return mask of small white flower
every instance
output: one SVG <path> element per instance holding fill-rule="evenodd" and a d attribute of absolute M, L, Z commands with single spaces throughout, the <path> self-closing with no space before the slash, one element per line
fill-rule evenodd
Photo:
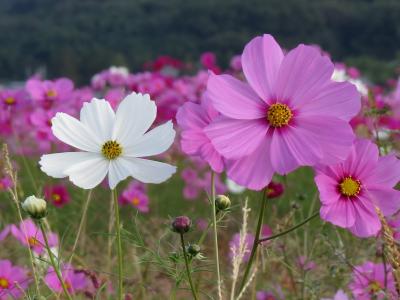
<path fill-rule="evenodd" d="M 345 70 L 341 69 L 334 69 L 334 71 L 332 75 L 332 80 L 336 81 L 337 82 L 342 82 L 347 81 L 355 85 L 359 93 L 363 95 L 363 96 L 367 96 L 368 94 L 368 88 L 366 84 L 361 80 L 352 78 L 347 74 Z"/>
<path fill-rule="evenodd" d="M 129 71 L 128 68 L 124 67 L 111 66 L 109 69 L 109 72 L 114 75 L 120 75 L 124 77 L 126 77 L 129 75 Z"/>
<path fill-rule="evenodd" d="M 47 205 L 46 201 L 40 198 L 38 198 L 34 196 L 30 196 L 25 199 L 25 200 L 21 205 L 24 211 L 26 211 L 32 218 L 36 219 L 40 219 L 46 216 L 47 214 Z"/>
<path fill-rule="evenodd" d="M 236 183 L 232 180 L 228 178 L 227 178 L 225 182 L 227 187 L 230 192 L 235 194 L 239 194 L 243 193 L 246 189 L 246 187 L 244 187 Z"/>
<path fill-rule="evenodd" d="M 50 176 L 57 178 L 68 177 L 76 185 L 85 189 L 89 189 L 99 185 L 108 173 L 109 188 L 114 189 L 119 182 L 130 176 L 145 183 L 159 183 L 165 181 L 176 171 L 176 167 L 160 162 L 141 158 L 160 154 L 167 150 L 173 142 L 175 134 L 171 120 L 153 129 L 148 131 L 155 119 L 157 109 L 155 104 L 148 95 L 132 93 L 121 102 L 115 113 L 107 101 L 95 98 L 89 103 L 84 103 L 80 113 L 80 121 L 64 113 L 57 113 L 52 120 L 52 132 L 61 141 L 82 151 L 78 152 L 71 152 L 43 155 L 40 160 L 41 170 Z"/>

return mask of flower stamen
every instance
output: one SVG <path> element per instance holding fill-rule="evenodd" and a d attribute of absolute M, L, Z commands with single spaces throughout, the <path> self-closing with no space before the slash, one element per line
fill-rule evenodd
<path fill-rule="evenodd" d="M 268 110 L 267 117 L 269 124 L 273 127 L 280 128 L 280 127 L 288 125 L 293 116 L 293 114 L 289 107 L 285 104 L 276 103 L 271 105 Z"/>
<path fill-rule="evenodd" d="M 344 196 L 349 197 L 353 197 L 357 196 L 360 192 L 361 188 L 361 183 L 360 181 L 355 179 L 350 176 L 348 176 L 344 178 L 339 185 L 339 189 L 341 194 Z"/>
<path fill-rule="evenodd" d="M 3 289 L 8 289 L 9 287 L 9 281 L 5 278 L 0 278 L 0 288 Z"/>
<path fill-rule="evenodd" d="M 122 154 L 122 148 L 118 142 L 110 140 L 103 144 L 101 151 L 104 157 L 105 157 L 110 160 L 116 159 L 118 157 Z"/>

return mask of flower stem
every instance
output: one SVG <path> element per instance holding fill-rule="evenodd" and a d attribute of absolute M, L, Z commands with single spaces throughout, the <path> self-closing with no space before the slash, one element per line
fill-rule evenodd
<path fill-rule="evenodd" d="M 247 264 L 246 268 L 240 287 L 239 294 L 241 293 L 246 284 L 247 279 L 251 270 L 251 269 L 257 249 L 259 244 L 261 228 L 262 227 L 264 214 L 267 200 L 266 194 L 266 189 L 263 189 L 262 194 L 262 199 L 261 206 L 258 219 L 258 222 L 255 235 L 251 252 L 249 260 Z"/>
<path fill-rule="evenodd" d="M 50 260 L 52 266 L 54 270 L 61 285 L 65 295 L 69 300 L 72 300 L 64 281 L 63 281 L 61 273 L 58 266 L 55 261 L 54 258 L 53 254 L 49 246 L 48 240 L 42 219 L 38 221 L 44 240 L 46 249 L 48 253 Z"/>
<path fill-rule="evenodd" d="M 261 243 L 270 240 L 274 239 L 287 234 L 297 229 L 310 221 L 319 215 L 319 213 L 318 211 L 303 221 L 296 225 L 286 230 L 274 235 L 264 238 L 258 240 L 258 243 Z"/>
<path fill-rule="evenodd" d="M 115 222 L 117 241 L 118 266 L 118 299 L 121 300 L 123 299 L 123 265 L 122 267 L 123 261 L 123 257 L 121 239 L 120 217 L 119 216 L 119 208 L 116 190 L 114 190 L 116 189 L 112 190 L 112 196 L 114 204 Z"/>
<path fill-rule="evenodd" d="M 186 250 L 183 233 L 180 234 L 181 240 L 181 244 L 183 252 L 185 263 L 188 279 L 193 297 L 196 300 L 198 299 L 193 283 L 189 266 L 188 258 L 187 255 Z"/>
<path fill-rule="evenodd" d="M 215 255 L 216 263 L 217 281 L 218 293 L 218 297 L 220 300 L 222 299 L 221 278 L 220 274 L 219 255 L 218 242 L 217 221 L 217 215 L 215 202 L 216 198 L 215 181 L 215 174 L 212 170 L 211 173 L 211 187 L 212 213 L 213 227 L 214 241 Z"/>

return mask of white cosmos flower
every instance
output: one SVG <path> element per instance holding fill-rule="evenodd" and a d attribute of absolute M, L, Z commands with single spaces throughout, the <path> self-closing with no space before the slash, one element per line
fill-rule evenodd
<path fill-rule="evenodd" d="M 176 167 L 160 162 L 141 158 L 160 154 L 167 150 L 174 140 L 175 132 L 171 121 L 147 131 L 155 120 L 157 108 L 155 104 L 148 95 L 132 93 L 123 100 L 115 113 L 107 101 L 95 98 L 89 103 L 84 103 L 80 113 L 80 120 L 64 113 L 57 113 L 52 120 L 52 132 L 61 141 L 82 151 L 79 152 L 68 152 L 43 155 L 40 160 L 41 170 L 50 176 L 57 178 L 68 177 L 76 185 L 85 189 L 89 189 L 99 185 L 108 173 L 109 188 L 114 189 L 119 182 L 130 176 L 145 183 L 159 183 L 165 181 L 176 171 Z"/>

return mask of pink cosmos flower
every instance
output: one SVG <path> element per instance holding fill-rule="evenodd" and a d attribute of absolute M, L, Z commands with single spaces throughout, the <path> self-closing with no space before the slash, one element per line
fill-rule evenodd
<path fill-rule="evenodd" d="M 229 75 L 210 75 L 207 87 L 208 94 L 214 107 L 223 115 L 204 130 L 215 147 L 224 157 L 235 161 L 228 169 L 228 176 L 239 184 L 255 190 L 260 190 L 268 184 L 274 173 L 287 174 L 300 166 L 313 165 L 321 161 L 332 163 L 343 160 L 347 157 L 354 138 L 354 134 L 348 122 L 360 109 L 360 96 L 355 87 L 347 82 L 333 82 L 331 78 L 334 68 L 332 62 L 311 46 L 300 45 L 286 55 L 270 34 L 253 39 L 245 48 L 241 60 L 244 74 L 248 83 L 241 82 Z"/>
<path fill-rule="evenodd" d="M 125 204 L 129 204 L 133 206 L 143 213 L 148 213 L 149 211 L 149 198 L 147 194 L 147 190 L 145 185 L 143 183 L 135 181 L 131 181 L 130 183 L 125 190 L 124 190 L 119 198 L 119 202 L 124 205 Z"/>
<path fill-rule="evenodd" d="M 17 226 L 15 225 L 11 225 L 11 234 L 24 246 L 29 247 L 36 253 L 40 255 L 45 251 L 45 244 L 43 236 L 39 228 L 35 225 L 33 221 L 28 218 L 21 223 Z M 50 247 L 54 247 L 58 245 L 58 237 L 55 233 L 49 232 L 47 234 L 49 245 Z"/>
<path fill-rule="evenodd" d="M 70 196 L 67 189 L 65 185 L 60 184 L 58 185 L 48 185 L 44 187 L 44 191 L 45 199 L 57 207 L 61 207 L 68 203 L 70 200 Z"/>
<path fill-rule="evenodd" d="M 28 96 L 25 90 L 23 89 L 7 89 L 0 91 L 0 105 L 5 109 L 10 109 L 22 106 L 28 103 Z"/>
<path fill-rule="evenodd" d="M 310 260 L 308 260 L 308 258 L 304 256 L 299 256 L 296 261 L 299 268 L 305 271 L 309 271 L 314 269 L 316 268 L 316 264 L 314 261 Z"/>
<path fill-rule="evenodd" d="M 379 207 L 385 216 L 394 214 L 400 207 L 400 192 L 393 189 L 400 178 L 400 163 L 394 154 L 390 155 L 379 157 L 378 149 L 376 145 L 369 141 L 360 139 L 355 142 L 348 158 L 342 163 L 326 167 L 327 166 L 318 167 L 315 179 L 320 195 L 321 204 L 322 204 L 320 211 L 321 218 L 338 226 L 349 229 L 355 235 L 361 237 L 366 237 L 376 235 L 381 228 L 381 224 L 375 210 L 375 206 Z"/>
<path fill-rule="evenodd" d="M 12 263 L 8 260 L 0 260 L 0 300 L 19 299 L 22 297 L 23 293 L 22 291 L 26 290 L 28 286 L 30 281 L 28 275 L 28 271 L 24 268 L 12 265 Z"/>
<path fill-rule="evenodd" d="M 354 270 L 352 275 L 353 279 L 349 286 L 356 300 L 389 299 L 398 299 L 393 276 L 390 266 L 387 266 L 386 279 L 386 287 L 385 284 L 385 267 L 383 263 L 375 264 L 372 262 L 367 262 L 362 265 L 356 266 Z"/>
<path fill-rule="evenodd" d="M 202 66 L 209 70 L 213 71 L 214 73 L 218 74 L 222 71 L 221 70 L 217 65 L 217 61 L 216 56 L 213 52 L 206 52 L 201 55 L 200 59 Z"/>
<path fill-rule="evenodd" d="M 77 272 L 70 264 L 66 264 L 62 266 L 62 270 L 61 272 L 63 280 L 68 290 L 72 294 L 74 294 L 85 289 L 88 285 L 89 281 L 83 272 Z M 48 270 L 44 280 L 47 286 L 51 289 L 56 292 L 62 292 L 62 287 L 60 282 L 53 268 L 51 266 Z"/>
<path fill-rule="evenodd" d="M 43 81 L 34 78 L 28 80 L 26 84 L 26 89 L 29 93 L 34 101 L 39 102 L 43 108 L 48 109 L 52 107 L 55 102 L 61 102 L 69 100 L 72 94 L 74 87 L 73 82 L 69 79 L 65 78 L 61 78 L 54 81 L 47 80 Z"/>
<path fill-rule="evenodd" d="M 6 176 L 1 178 L 0 179 L 0 191 L 7 191 L 7 189 L 13 186 L 12 179 L 11 181 L 10 177 Z"/>
<path fill-rule="evenodd" d="M 184 152 L 189 155 L 198 155 L 204 160 L 208 162 L 211 168 L 218 173 L 222 172 L 224 168 L 224 162 L 222 157 L 215 149 L 210 140 L 205 134 L 204 129 L 215 119 L 220 115 L 212 106 L 209 99 L 205 93 L 200 104 L 188 102 L 179 108 L 176 117 L 178 125 L 182 128 L 181 137 L 181 147 Z"/>
<path fill-rule="evenodd" d="M 259 300 L 276 300 L 279 298 L 276 298 L 274 294 L 272 292 L 266 291 L 258 291 L 256 294 L 256 299 Z"/>

